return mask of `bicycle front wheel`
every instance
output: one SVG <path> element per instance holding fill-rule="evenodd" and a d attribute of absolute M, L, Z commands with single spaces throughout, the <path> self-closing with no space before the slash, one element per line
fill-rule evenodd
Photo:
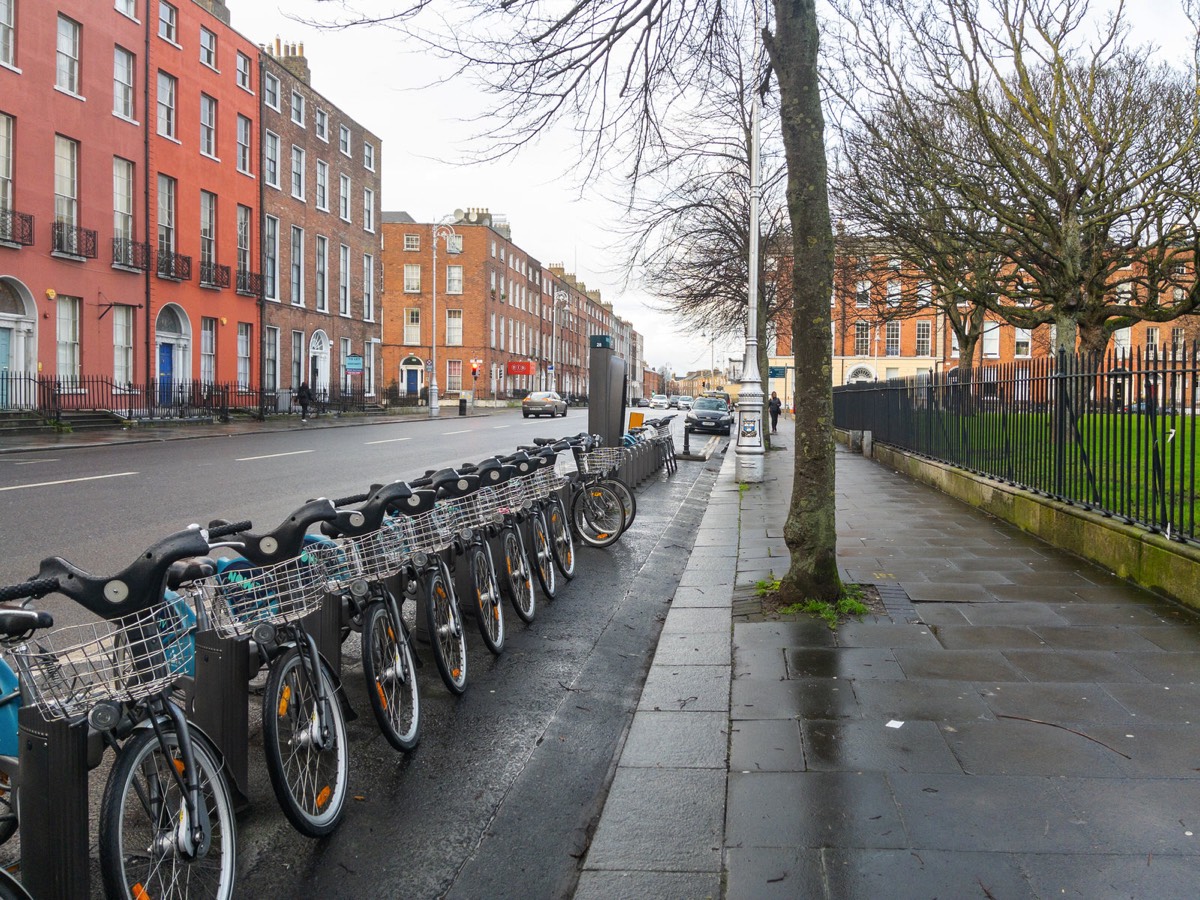
<path fill-rule="evenodd" d="M 505 569 L 505 585 L 514 608 L 520 618 L 527 623 L 533 620 L 536 610 L 536 600 L 533 590 L 529 562 L 522 539 L 515 525 L 510 525 L 502 531 L 501 543 Z"/>
<path fill-rule="evenodd" d="M 420 724 L 420 703 L 414 660 L 402 622 L 395 619 L 390 602 L 374 602 L 364 612 L 362 635 L 362 666 L 372 710 L 382 733 L 391 745 L 401 751 L 411 751 L 418 744 Z"/>
<path fill-rule="evenodd" d="M 145 898 L 228 898 L 233 896 L 236 864 L 236 828 L 230 796 L 214 751 L 200 735 L 192 733 L 192 752 L 199 780 L 201 801 L 205 804 L 211 828 L 211 843 L 207 852 L 192 860 L 184 857 L 185 834 L 190 828 L 181 787 L 183 762 L 176 731 L 165 730 L 162 744 L 153 731 L 141 730 L 128 740 L 118 753 L 102 798 L 99 843 L 101 872 L 106 896 L 141 900 Z"/>
<path fill-rule="evenodd" d="M 591 546 L 603 548 L 609 546 L 619 538 L 624 527 L 624 512 L 621 498 L 604 482 L 595 482 L 583 485 L 573 498 L 571 510 L 571 522 L 582 540 Z"/>
<path fill-rule="evenodd" d="M 476 605 L 476 617 L 481 636 L 489 651 L 497 655 L 502 652 L 505 637 L 503 607 L 501 603 L 499 587 L 489 551 L 485 545 L 476 544 L 469 549 L 468 553 L 471 588 Z"/>
<path fill-rule="evenodd" d="M 461 616 L 445 564 L 438 564 L 427 577 L 425 598 L 427 627 L 429 631 L 435 662 L 445 685 L 453 694 L 461 694 L 465 691 L 467 683 L 466 643 Z"/>
<path fill-rule="evenodd" d="M 543 510 L 539 508 L 532 513 L 531 528 L 533 551 L 533 566 L 543 593 L 547 599 L 554 599 L 556 592 L 556 571 L 553 561 L 553 554 L 549 532 Z"/>
<path fill-rule="evenodd" d="M 573 579 L 575 571 L 574 541 L 565 506 L 560 496 L 555 494 L 551 500 L 547 516 L 554 562 L 560 574 L 568 580 Z"/>
<path fill-rule="evenodd" d="M 604 484 L 615 492 L 621 500 L 624 516 L 622 531 L 627 530 L 632 525 L 637 513 L 637 505 L 635 496 L 631 488 L 621 479 L 615 476 L 609 476 L 604 479 Z"/>
<path fill-rule="evenodd" d="M 331 678 L 322 665 L 318 675 L 319 685 L 309 676 L 299 647 L 293 646 L 271 665 L 263 697 L 264 750 L 272 787 L 285 815 L 298 832 L 309 837 L 321 837 L 329 834 L 341 823 L 348 792 L 348 747 L 343 713 Z"/>

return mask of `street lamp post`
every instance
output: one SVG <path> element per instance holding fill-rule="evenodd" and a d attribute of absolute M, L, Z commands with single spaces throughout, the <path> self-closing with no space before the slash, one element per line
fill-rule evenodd
<path fill-rule="evenodd" d="M 432 329 L 431 337 L 432 369 L 429 390 L 429 404 L 431 417 L 436 417 L 440 412 L 437 375 L 438 367 L 436 338 L 438 317 L 437 298 L 437 254 L 439 237 L 445 240 L 448 254 L 458 253 L 450 239 L 458 235 L 450 224 L 439 223 L 432 226 Z"/>
<path fill-rule="evenodd" d="M 764 481 L 764 462 L 765 448 L 762 433 L 762 416 L 763 392 L 757 358 L 758 354 L 757 330 L 758 302 L 759 207 L 761 196 L 759 157 L 760 131 L 760 98 L 755 94 L 752 100 L 751 118 L 749 267 L 747 324 L 744 359 L 738 405 L 739 423 L 736 445 L 736 480 L 742 483 L 756 483 Z"/>
<path fill-rule="evenodd" d="M 551 390 L 557 392 L 557 372 L 556 349 L 558 341 L 557 320 L 558 310 L 567 308 L 569 296 L 566 291 L 559 290 L 554 292 L 554 301 L 552 307 L 552 327 L 550 360 L 551 376 Z"/>

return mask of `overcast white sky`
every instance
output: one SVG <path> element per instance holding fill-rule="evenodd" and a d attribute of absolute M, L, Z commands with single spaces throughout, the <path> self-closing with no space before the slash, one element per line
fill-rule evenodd
<path fill-rule="evenodd" d="M 620 253 L 612 246 L 620 209 L 604 201 L 598 188 L 589 188 L 581 199 L 568 173 L 575 163 L 574 145 L 566 132 L 549 134 L 513 160 L 482 166 L 460 164 L 465 141 L 472 136 L 469 120 L 487 100 L 462 83 L 428 86 L 441 72 L 438 61 L 403 50 L 399 36 L 384 28 L 319 31 L 286 18 L 280 7 L 299 18 L 328 18 L 336 14 L 336 5 L 309 0 L 227 0 L 233 27 L 258 44 L 272 42 L 277 35 L 285 42 L 304 43 L 315 89 L 383 139 L 383 209 L 408 211 L 417 221 L 432 221 L 458 208 L 483 207 L 508 217 L 516 243 L 544 264 L 561 263 L 602 296 L 645 337 L 647 363 L 656 368 L 665 364 L 677 372 L 709 367 L 710 357 L 741 356 L 741 341 L 726 337 L 711 344 L 644 305 L 652 293 L 641 286 L 622 286 Z M 1179 0 L 1126 0 L 1137 38 L 1158 43 L 1175 62 L 1191 54 Z M 358 7 L 377 13 L 401 5 L 400 0 L 358 0 Z"/>

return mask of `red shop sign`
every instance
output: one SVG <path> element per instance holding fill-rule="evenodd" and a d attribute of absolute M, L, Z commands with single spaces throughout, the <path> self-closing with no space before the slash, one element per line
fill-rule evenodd
<path fill-rule="evenodd" d="M 531 360 L 513 360 L 507 362 L 506 371 L 507 375 L 532 375 L 536 374 L 536 364 Z"/>

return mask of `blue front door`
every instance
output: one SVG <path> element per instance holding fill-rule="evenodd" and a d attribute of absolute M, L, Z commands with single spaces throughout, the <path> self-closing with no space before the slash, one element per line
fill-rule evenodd
<path fill-rule="evenodd" d="M 410 368 L 406 372 L 406 394 L 415 396 L 418 392 L 418 371 Z"/>
<path fill-rule="evenodd" d="M 170 406 L 172 397 L 174 354 L 174 344 L 161 344 L 159 352 L 159 364 L 158 368 L 159 382 L 159 401 L 161 406 Z"/>
<path fill-rule="evenodd" d="M 8 398 L 8 374 L 10 369 L 11 347 L 13 328 L 0 328 L 0 408 L 7 406 Z"/>

